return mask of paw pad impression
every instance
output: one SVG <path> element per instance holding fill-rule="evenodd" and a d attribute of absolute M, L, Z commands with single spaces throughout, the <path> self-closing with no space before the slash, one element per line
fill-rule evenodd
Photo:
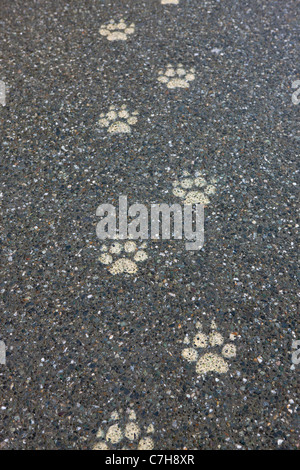
<path fill-rule="evenodd" d="M 97 443 L 94 445 L 93 450 L 109 450 L 111 446 L 123 445 L 122 450 L 130 450 L 134 449 L 141 450 L 152 450 L 154 447 L 154 443 L 152 437 L 150 437 L 154 432 L 154 428 L 152 424 L 144 429 L 146 436 L 143 437 L 141 429 L 137 422 L 135 411 L 131 410 L 127 410 L 127 415 L 124 423 L 124 418 L 122 424 L 120 423 L 121 419 L 119 412 L 113 412 L 111 416 L 110 422 L 115 422 L 109 426 L 105 432 L 101 427 L 97 433 Z"/>
<path fill-rule="evenodd" d="M 183 199 L 184 204 L 201 204 L 206 205 L 210 203 L 210 200 L 208 196 L 213 195 L 216 191 L 216 187 L 213 185 L 217 182 L 213 178 L 209 183 L 200 172 L 196 173 L 193 178 L 189 172 L 185 171 L 180 179 L 176 179 L 173 183 L 173 194 L 177 197 Z"/>
<path fill-rule="evenodd" d="M 189 88 L 189 83 L 195 79 L 195 69 L 191 68 L 188 72 L 184 68 L 180 63 L 177 67 L 173 67 L 170 63 L 165 71 L 161 70 L 157 73 L 159 73 L 158 81 L 165 84 L 169 89 L 180 88 Z"/>
<path fill-rule="evenodd" d="M 137 118 L 138 112 L 136 111 L 130 114 L 127 109 L 126 105 L 122 105 L 120 111 L 114 106 L 110 106 L 108 114 L 102 113 L 98 122 L 98 126 L 104 128 L 106 127 L 108 132 L 113 134 L 118 133 L 131 133 L 131 126 L 136 124 L 138 119 Z"/>
<path fill-rule="evenodd" d="M 236 356 L 236 348 L 234 344 L 230 343 L 224 344 L 224 337 L 215 329 L 217 328 L 214 320 L 211 325 L 211 331 L 207 336 L 202 330 L 202 325 L 198 321 L 196 325 L 197 331 L 192 341 L 192 345 L 188 336 L 185 337 L 184 343 L 190 346 L 182 350 L 182 357 L 189 362 L 196 362 L 196 373 L 199 375 L 203 375 L 212 372 L 220 373 L 220 374 L 228 372 L 229 368 L 228 362 L 226 360 Z M 204 352 L 208 349 L 219 349 L 221 353 L 211 352 Z M 233 341 L 234 337 L 230 334 L 230 340 Z"/>
<path fill-rule="evenodd" d="M 115 22 L 115 20 L 111 20 L 108 25 L 102 25 L 99 31 L 102 36 L 106 36 L 109 41 L 114 41 L 121 40 L 125 41 L 129 37 L 127 36 L 133 34 L 135 30 L 135 24 L 133 23 L 128 26 L 127 26 L 125 22 L 122 18 L 119 22 Z"/>
<path fill-rule="evenodd" d="M 116 240 L 111 242 L 109 247 L 107 244 L 102 245 L 101 250 L 103 253 L 100 255 L 99 260 L 102 264 L 108 265 L 110 273 L 114 275 L 123 273 L 134 274 L 137 272 L 138 268 L 137 263 L 145 261 L 148 257 L 145 249 L 147 246 L 147 242 L 142 242 L 138 243 L 137 241 L 129 240 L 120 240 L 116 238 Z"/>

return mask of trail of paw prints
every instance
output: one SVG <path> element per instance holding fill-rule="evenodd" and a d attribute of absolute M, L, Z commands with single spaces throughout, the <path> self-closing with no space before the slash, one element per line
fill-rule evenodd
<path fill-rule="evenodd" d="M 191 81 L 195 80 L 195 70 L 196 69 L 192 68 L 186 71 L 182 64 L 177 65 L 179 66 L 173 67 L 170 63 L 165 70 L 161 70 L 158 72 L 159 76 L 158 77 L 158 81 L 165 84 L 169 89 L 180 88 L 189 88 Z"/>
<path fill-rule="evenodd" d="M 218 332 L 216 323 L 213 321 L 211 324 L 211 330 L 209 334 L 205 334 L 202 330 L 202 324 L 197 321 L 196 328 L 197 330 L 192 342 L 187 334 L 183 342 L 183 343 L 190 346 L 182 350 L 182 357 L 190 363 L 196 363 L 196 373 L 199 375 L 203 375 L 214 372 L 221 374 L 227 373 L 229 369 L 229 365 L 227 360 L 236 357 L 236 346 L 232 343 L 224 344 L 224 337 Z M 232 333 L 229 337 L 230 341 L 234 341 L 235 337 Z M 211 350 L 219 350 L 217 353 Z M 205 352 L 208 348 L 210 352 Z"/>
<path fill-rule="evenodd" d="M 126 105 L 122 105 L 119 110 L 114 106 L 110 106 L 108 113 L 102 113 L 98 122 L 98 126 L 102 128 L 107 128 L 107 132 L 112 134 L 123 133 L 131 133 L 132 129 L 131 127 L 137 123 L 138 119 L 137 117 L 139 113 L 136 111 L 129 113 Z"/>
<path fill-rule="evenodd" d="M 216 191 L 216 179 L 212 179 L 208 182 L 200 172 L 196 172 L 194 177 L 189 172 L 185 171 L 181 177 L 173 182 L 173 195 L 182 199 L 184 204 L 201 204 L 206 205 L 210 204 L 210 196 L 214 195 Z"/>
<path fill-rule="evenodd" d="M 131 240 L 116 240 L 111 242 L 110 245 L 106 244 L 102 245 L 101 250 L 104 252 L 100 255 L 99 260 L 102 264 L 109 266 L 109 272 L 114 275 L 125 273 L 130 274 L 135 274 L 138 270 L 138 264 L 147 260 L 148 256 L 145 250 L 147 246 L 147 242 L 139 242 Z"/>
<path fill-rule="evenodd" d="M 161 4 L 165 5 L 166 4 L 172 4 L 177 5 L 179 4 L 179 0 L 161 0 Z"/>
<path fill-rule="evenodd" d="M 154 432 L 154 428 L 152 424 L 144 428 L 143 434 L 141 428 L 137 422 L 136 413 L 132 410 L 127 410 L 127 415 L 124 423 L 124 416 L 122 425 L 120 422 L 121 420 L 120 414 L 123 412 L 113 412 L 111 416 L 110 422 L 115 422 L 105 430 L 101 428 L 98 431 L 96 436 L 97 441 L 92 450 L 113 450 L 116 446 L 121 447 L 121 450 L 152 450 L 154 447 L 154 442 L 152 436 Z"/>
<path fill-rule="evenodd" d="M 126 24 L 124 20 L 125 19 L 122 19 L 118 22 L 112 19 L 107 25 L 102 25 L 99 30 L 99 31 L 101 35 L 106 37 L 109 41 L 125 41 L 129 38 L 127 37 L 131 35 L 135 32 L 135 25 L 136 24 L 132 23 L 128 26 Z"/>

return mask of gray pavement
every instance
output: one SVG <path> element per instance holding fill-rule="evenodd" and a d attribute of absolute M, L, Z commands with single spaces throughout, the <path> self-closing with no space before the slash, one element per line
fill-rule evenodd
<path fill-rule="evenodd" d="M 299 1 L 180 0 L 178 4 L 161 4 L 160 0 L 137 1 L 63 0 L 1 0 L 2 59 L 0 79 L 5 83 L 6 103 L 0 107 L 1 143 L 1 241 L 2 245 L 0 339 L 6 346 L 6 365 L 0 363 L 0 449 L 89 449 L 93 448 L 218 449 L 299 449 L 299 367 L 293 345 L 300 338 L 297 272 L 298 191 L 300 122 L 299 42 Z M 96 208 L 102 203 L 116 204 L 120 195 L 127 195 L 129 203 L 173 203 L 181 200 L 173 182 L 196 184 L 196 178 L 203 178 L 212 189 L 205 193 L 205 246 L 199 251 L 186 251 L 184 241 L 148 241 L 145 255 L 131 272 L 122 272 L 116 250 L 107 258 L 96 235 Z"/>

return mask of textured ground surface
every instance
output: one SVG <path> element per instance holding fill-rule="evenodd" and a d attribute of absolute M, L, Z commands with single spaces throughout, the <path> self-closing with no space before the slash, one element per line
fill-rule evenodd
<path fill-rule="evenodd" d="M 300 135 L 299 106 L 292 103 L 292 81 L 299 79 L 298 1 L 180 0 L 179 5 L 162 5 L 160 0 L 103 1 L 99 0 L 22 1 L 1 0 L 2 53 L 0 78 L 7 85 L 7 106 L 0 106 L 1 133 L 2 241 L 0 338 L 7 344 L 7 364 L 0 366 L 0 447 L 6 449 L 90 449 L 95 445 L 98 428 L 110 426 L 110 415 L 117 410 L 121 418 L 128 409 L 134 409 L 140 428 L 147 426 L 157 449 L 296 449 L 299 445 L 299 420 L 297 394 L 300 367 L 291 363 L 292 340 L 300 339 L 297 309 L 296 254 L 297 161 Z M 116 203 L 120 194 L 128 195 L 129 202 L 173 202 L 172 182 L 184 172 L 202 171 L 208 179 L 215 179 L 216 191 L 205 211 L 205 246 L 200 252 L 189 253 L 180 241 L 149 242 L 147 257 L 135 274 L 112 275 L 99 260 L 101 243 L 96 236 L 96 207 L 103 202 Z M 197 374 L 196 367 L 182 356 L 184 337 L 194 334 L 199 320 L 207 333 L 213 319 L 224 338 L 235 337 L 236 357 L 228 360 L 228 372 Z M 130 134 L 113 134 L 97 124 L 102 113 L 125 104 L 130 112 L 140 112 Z M 172 89 L 158 79 L 161 69 L 164 73 L 168 65 L 182 64 L 185 70 L 196 69 L 188 87 Z M 136 25 L 126 40 L 110 41 L 100 27 L 123 17 L 127 26 Z M 114 448 L 135 446 L 128 441 L 110 445 Z"/>

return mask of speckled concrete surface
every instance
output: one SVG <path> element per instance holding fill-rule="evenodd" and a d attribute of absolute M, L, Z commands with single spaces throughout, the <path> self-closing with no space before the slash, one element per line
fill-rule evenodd
<path fill-rule="evenodd" d="M 151 445 L 158 449 L 295 449 L 299 447 L 299 366 L 291 362 L 292 341 L 300 339 L 297 290 L 297 163 L 300 133 L 299 106 L 292 103 L 292 83 L 299 78 L 298 1 L 179 0 L 178 5 L 161 4 L 160 0 L 137 1 L 63 0 L 1 0 L 2 52 L 0 79 L 7 85 L 6 106 L 0 106 L 1 134 L 1 208 L 2 242 L 0 339 L 7 344 L 7 365 L 0 365 L 0 449 L 89 449 L 95 447 L 128 448 Z M 182 241 L 149 242 L 148 257 L 134 274 L 113 275 L 99 260 L 101 242 L 96 236 L 96 209 L 101 202 L 116 202 L 120 194 L 127 194 L 130 203 L 173 202 L 172 182 L 185 171 L 199 171 L 214 179 L 217 190 L 205 212 L 205 247 L 199 252 L 187 252 Z M 202 356 L 201 343 L 210 337 L 212 329 L 227 342 L 234 338 L 236 353 L 221 371 L 201 374 L 195 354 Z M 118 108 L 126 105 L 129 113 L 138 112 L 130 133 L 108 133 L 108 126 L 100 125 L 112 105 Z M 190 76 L 187 87 L 173 88 L 164 77 L 169 64 L 183 68 Z M 110 40 L 106 26 L 123 19 L 128 30 L 125 39 Z M 205 335 L 193 343 L 193 363 L 183 351 L 199 329 L 200 321 Z M 133 428 L 139 436 L 139 444 L 132 439 Z"/>

